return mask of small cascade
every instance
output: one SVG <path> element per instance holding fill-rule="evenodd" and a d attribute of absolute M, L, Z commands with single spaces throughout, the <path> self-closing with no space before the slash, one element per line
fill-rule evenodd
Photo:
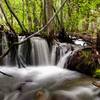
<path fill-rule="evenodd" d="M 81 49 L 83 48 L 80 46 L 76 46 L 71 44 L 65 43 L 56 43 L 52 48 L 51 59 L 51 63 L 52 65 L 56 65 L 62 68 L 67 68 L 67 66 L 69 62 L 69 61 L 71 58 L 71 56 L 72 58 L 75 53 L 76 52 Z"/>
<path fill-rule="evenodd" d="M 4 54 L 8 48 L 7 38 L 6 37 L 5 33 L 3 33 L 2 36 L 2 54 Z M 7 59 L 9 58 L 8 55 L 5 57 L 4 56 L 3 63 L 4 65 L 8 65 L 9 60 Z"/>
<path fill-rule="evenodd" d="M 19 55 L 22 59 L 25 64 L 30 65 L 49 65 L 50 64 L 49 55 L 50 57 L 49 52 L 49 48 L 47 43 L 46 40 L 43 39 L 38 37 L 34 37 L 32 38 L 25 43 L 19 47 Z"/>
<path fill-rule="evenodd" d="M 15 46 L 13 47 L 12 47 L 7 55 L 3 58 L 3 63 L 4 61 L 3 65 L 14 66 L 16 65 L 17 61 L 17 57 L 18 51 L 17 53 L 18 47 L 19 46 Z M 18 41 L 18 40 L 17 36 L 14 37 L 12 33 L 3 33 L 2 38 L 2 48 L 3 54 L 11 47 L 13 43 Z"/>
<path fill-rule="evenodd" d="M 35 65 L 49 65 L 50 64 L 49 55 L 50 57 L 49 53 L 50 54 L 49 52 L 49 48 L 47 43 L 46 40 L 45 40 L 41 38 L 37 37 L 38 38 L 33 38 L 31 39 L 32 47 L 33 60 Z"/>
<path fill-rule="evenodd" d="M 18 46 L 20 47 L 16 47 L 12 48 L 8 55 L 4 58 L 4 65 L 9 65 L 9 66 L 11 65 L 16 66 L 14 65 L 19 64 L 19 66 L 21 62 L 21 64 L 30 65 L 34 65 L 36 66 L 41 65 L 45 66 L 43 65 L 56 65 L 63 68 L 65 67 L 65 63 L 67 68 L 67 64 L 70 58 L 74 53 L 75 50 L 80 49 L 80 48 L 71 44 L 63 43 L 58 42 L 56 43 L 52 46 L 52 50 L 51 53 L 50 53 L 47 41 L 45 39 L 38 37 L 34 37 L 28 40 L 24 43 L 20 45 Z M 7 52 L 5 51 L 7 50 L 9 46 L 9 42 L 8 44 L 7 39 L 5 35 L 2 37 L 3 51 L 3 52 Z M 25 36 L 20 36 L 18 37 L 19 41 L 23 41 L 25 38 Z"/>
<path fill-rule="evenodd" d="M 62 68 L 64 68 L 64 66 L 67 62 L 68 64 L 69 57 L 71 57 L 71 55 L 72 51 L 67 51 L 69 52 L 62 57 L 61 58 L 58 64 L 56 65 Z"/>
<path fill-rule="evenodd" d="M 51 58 L 51 64 L 54 65 L 58 64 L 60 59 L 67 53 L 69 52 L 67 51 L 71 51 L 72 47 L 70 44 L 64 43 L 58 43 L 54 45 L 53 45 L 52 49 Z"/>
<path fill-rule="evenodd" d="M 80 50 L 81 49 L 83 48 L 81 47 L 73 46 L 73 49 L 68 51 L 68 52 L 64 54 L 65 55 L 61 57 L 57 65 L 58 66 L 63 68 L 67 68 L 68 65 L 70 60 L 76 52 Z"/>

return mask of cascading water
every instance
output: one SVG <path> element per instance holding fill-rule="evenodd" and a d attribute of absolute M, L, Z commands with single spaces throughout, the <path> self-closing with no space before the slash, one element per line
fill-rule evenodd
<path fill-rule="evenodd" d="M 7 41 L 5 33 L 3 34 L 2 35 L 2 53 L 4 54 L 8 48 Z M 4 65 L 8 64 L 8 58 L 7 60 L 8 56 L 6 56 L 3 60 L 3 64 L 6 64 Z"/>
<path fill-rule="evenodd" d="M 11 66 L 15 66 L 17 62 L 17 53 L 18 47 L 16 46 L 14 47 L 12 47 L 9 52 L 8 55 L 6 55 L 3 59 L 3 65 L 7 65 L 11 67 Z M 10 41 L 9 40 L 8 38 L 10 37 L 6 37 L 8 36 L 4 33 L 3 32 L 2 39 L 2 52 L 3 54 L 9 49 L 12 44 L 10 44 L 14 42 L 14 39 Z"/>
<path fill-rule="evenodd" d="M 34 97 L 34 92 L 38 89 L 42 88 L 45 89 L 53 90 L 57 87 L 58 87 L 66 81 L 69 82 L 74 85 L 74 82 L 72 81 L 79 79 L 83 77 L 84 76 L 79 73 L 74 71 L 67 70 L 69 69 L 62 69 L 65 67 L 67 68 L 67 64 L 69 60 L 77 50 L 81 49 L 81 48 L 76 46 L 65 43 L 58 43 L 54 45 L 53 44 L 52 51 L 50 51 L 47 43 L 46 40 L 43 39 L 38 37 L 33 37 L 35 38 L 32 38 L 23 44 L 19 46 L 18 53 L 16 56 L 17 59 L 16 58 L 16 62 L 18 62 L 17 60 L 26 65 L 28 65 L 28 67 L 24 68 L 20 68 L 20 69 L 15 67 L 9 68 L 11 67 L 1 67 L 0 70 L 1 71 L 7 74 L 0 73 L 0 100 L 34 100 L 33 95 Z M 99 100 L 100 98 L 97 96 L 99 92 L 96 91 L 96 93 L 91 89 L 93 88 L 84 88 L 80 86 L 79 88 L 72 88 L 70 91 L 66 90 L 59 90 L 57 93 L 66 97 L 68 99 L 59 98 L 55 100 L 83 100 L 84 97 L 84 100 Z M 4 65 L 9 65 L 14 62 L 10 60 L 9 60 L 11 56 L 8 55 L 6 58 L 4 63 L 7 63 Z M 2 40 L 5 41 L 5 48 L 3 45 L 3 49 L 4 51 L 7 47 L 8 49 L 6 37 Z M 19 41 L 23 41 L 25 37 L 21 37 L 20 39 L 19 37 Z M 84 91 L 86 91 L 89 96 L 85 97 L 86 96 Z M 66 85 L 69 85 L 69 83 L 66 83 Z M 39 65 L 38 66 L 38 67 L 35 66 Z M 94 95 L 95 97 L 95 98 L 93 97 Z M 34 64 L 34 68 L 33 66 Z"/>
<path fill-rule="evenodd" d="M 55 65 L 60 62 L 58 61 L 67 53 L 69 52 L 67 51 L 71 51 L 72 46 L 70 44 L 62 43 L 58 43 L 54 45 L 53 45 L 52 49 L 51 58 L 51 64 L 54 65 Z"/>
<path fill-rule="evenodd" d="M 47 40 L 42 39 L 38 37 L 37 38 L 33 38 L 31 39 L 32 49 L 32 54 L 35 54 L 33 56 L 33 60 L 36 60 L 34 61 L 35 65 L 49 65 L 49 60 L 50 62 L 49 57 L 49 50 L 48 45 L 46 41 Z"/>
<path fill-rule="evenodd" d="M 19 57 L 20 55 L 22 59 L 25 64 L 32 65 L 49 65 L 50 64 L 49 55 L 50 57 L 49 52 L 48 44 L 47 44 L 46 40 L 43 39 L 38 37 L 35 37 L 27 41 L 27 43 L 25 43 L 20 47 L 18 48 L 20 49 L 19 52 Z"/>
<path fill-rule="evenodd" d="M 76 47 L 72 46 L 71 44 L 63 43 L 59 43 L 59 42 L 56 44 L 52 46 L 52 50 L 51 54 L 47 43 L 46 40 L 38 37 L 34 37 L 32 38 L 31 39 L 26 41 L 24 44 L 20 45 L 18 51 L 18 55 L 17 53 L 17 49 L 13 48 L 11 52 L 10 52 L 6 58 L 7 59 L 3 61 L 5 61 L 5 65 L 11 65 L 15 66 L 16 64 L 21 62 L 22 63 L 26 65 L 39 65 L 37 66 L 42 65 L 57 65 L 62 67 L 63 68 L 66 62 L 67 62 L 71 55 L 70 55 L 72 51 L 73 47 L 76 51 Z M 5 40 L 6 47 L 4 48 L 8 48 L 8 45 L 6 37 L 4 36 L 3 42 Z M 24 41 L 22 40 L 26 37 L 23 36 L 21 37 L 19 37 L 19 41 Z M 3 51 L 5 51 L 7 50 L 3 48 Z"/>

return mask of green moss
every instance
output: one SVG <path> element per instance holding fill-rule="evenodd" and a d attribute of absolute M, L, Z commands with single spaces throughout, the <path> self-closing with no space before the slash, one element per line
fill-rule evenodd
<path fill-rule="evenodd" d="M 74 60 L 77 59 L 76 63 L 77 61 L 77 63 L 72 66 L 72 69 L 74 69 L 78 71 L 92 76 L 92 74 L 93 76 L 98 65 L 95 61 L 95 58 L 93 57 L 94 55 L 94 53 L 92 53 L 91 49 L 89 50 L 83 50 L 77 53 L 79 54 L 75 56 Z M 75 65 L 76 65 L 76 66 L 75 67 Z"/>
<path fill-rule="evenodd" d="M 96 69 L 94 76 L 94 77 L 99 78 L 100 78 L 100 69 Z"/>

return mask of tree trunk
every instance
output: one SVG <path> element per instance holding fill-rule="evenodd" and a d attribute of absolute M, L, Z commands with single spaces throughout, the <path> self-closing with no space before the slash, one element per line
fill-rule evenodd
<path fill-rule="evenodd" d="M 97 50 L 99 53 L 100 55 L 100 31 L 98 31 L 97 34 L 97 41 L 96 46 Z"/>
<path fill-rule="evenodd" d="M 47 22 L 46 13 L 46 0 L 43 0 L 43 26 L 45 26 Z"/>
<path fill-rule="evenodd" d="M 53 0 L 47 0 L 46 3 L 46 7 L 47 7 L 46 11 L 47 21 L 49 21 L 53 15 L 53 10 L 52 6 L 53 4 Z M 49 24 L 48 29 L 48 34 L 50 37 L 50 39 L 53 39 L 54 37 L 54 25 L 53 21 Z"/>
<path fill-rule="evenodd" d="M 28 32 L 31 32 L 32 28 L 32 21 L 30 8 L 30 1 L 29 0 L 25 0 L 26 2 L 26 9 L 28 22 Z"/>
<path fill-rule="evenodd" d="M 35 32 L 38 31 L 38 26 L 39 24 L 38 19 L 36 15 L 36 6 L 35 1 L 33 1 L 31 0 L 32 6 L 32 12 L 33 16 L 31 17 L 33 17 L 34 29 Z"/>
<path fill-rule="evenodd" d="M 24 27 L 25 17 L 25 2 L 26 1 L 22 0 L 23 3 L 22 4 L 23 9 L 22 7 L 23 11 L 22 9 L 23 12 L 23 18 L 22 23 Z"/>
<path fill-rule="evenodd" d="M 61 31 L 64 27 L 63 22 L 63 9 L 62 7 L 60 15 L 61 21 Z M 64 0 L 61 0 L 61 6 L 63 2 L 63 1 Z"/>
<path fill-rule="evenodd" d="M 0 57 L 2 54 L 2 33 L 0 31 Z M 0 61 L 0 65 L 2 65 L 3 61 L 1 59 Z"/>

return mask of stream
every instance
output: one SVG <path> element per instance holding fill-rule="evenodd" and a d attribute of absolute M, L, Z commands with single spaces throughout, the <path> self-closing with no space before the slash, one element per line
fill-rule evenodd
<path fill-rule="evenodd" d="M 35 38 L 30 39 L 28 43 L 24 43 L 23 45 L 20 45 L 15 55 L 12 51 L 8 54 L 4 60 L 4 65 L 0 67 L 0 72 L 1 70 L 0 77 L 0 100 L 41 100 L 39 99 L 35 99 L 35 93 L 36 91 L 42 89 L 42 90 L 46 90 L 48 91 L 43 93 L 47 96 L 48 92 L 50 97 L 51 95 L 51 99 L 50 98 L 40 99 L 42 100 L 100 100 L 100 89 L 93 85 L 92 82 L 97 79 L 94 79 L 89 77 L 82 74 L 78 72 L 67 69 L 67 65 L 68 61 L 73 55 L 74 53 L 83 48 L 83 46 L 82 46 L 84 43 L 80 45 L 75 45 L 64 43 L 56 43 L 52 46 L 52 50 L 50 50 L 47 42 L 43 39 L 38 37 L 33 37 Z M 3 38 L 3 51 L 8 48 L 6 38 Z M 23 41 L 24 37 L 20 37 L 22 38 L 19 38 L 19 41 Z M 19 63 L 21 68 L 17 68 L 19 67 L 17 63 Z M 24 69 L 22 65 L 26 66 L 25 67 Z"/>

